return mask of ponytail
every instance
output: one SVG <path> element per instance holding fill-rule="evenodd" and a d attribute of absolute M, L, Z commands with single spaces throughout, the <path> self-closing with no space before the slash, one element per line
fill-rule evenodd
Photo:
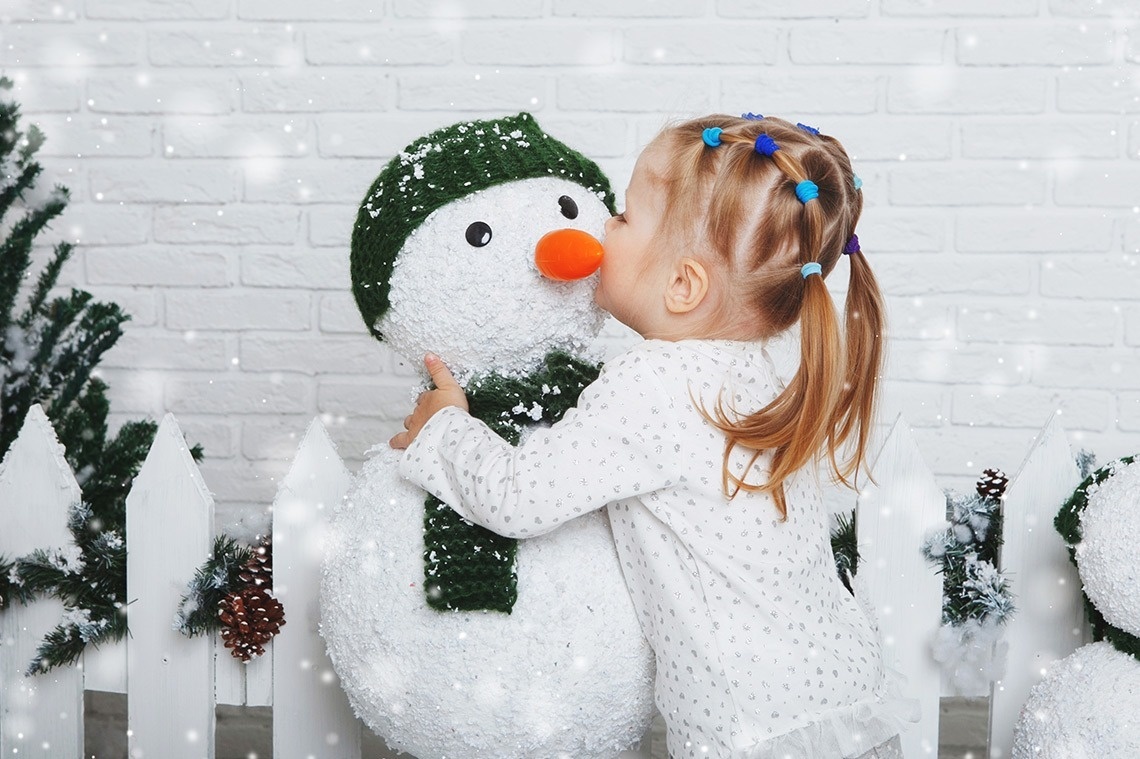
<path fill-rule="evenodd" d="M 833 431 L 829 451 L 832 455 L 832 465 L 839 480 L 852 487 L 857 486 L 847 478 L 855 476 L 865 457 L 872 425 L 884 355 L 885 309 L 880 289 L 871 267 L 859 248 L 857 237 L 852 236 L 853 246 L 849 242 L 847 251 L 850 268 L 850 278 L 845 310 L 846 369 L 843 388 L 832 422 Z M 834 451 L 853 436 L 855 444 L 854 452 L 842 467 L 835 462 Z"/>
<path fill-rule="evenodd" d="M 773 335 L 800 321 L 800 367 L 783 391 L 760 411 L 742 416 L 719 398 L 711 412 L 694 399 L 703 416 L 726 435 L 722 479 L 723 490 L 730 499 L 741 490 L 771 493 L 782 518 L 788 517 L 783 483 L 800 469 L 825 455 L 837 480 L 851 487 L 866 457 L 883 358 L 884 305 L 876 280 L 852 233 L 862 210 L 862 197 L 848 158 L 839 142 L 813 128 L 749 114 L 740 120 L 720 115 L 694 120 L 669 130 L 676 156 L 666 172 L 667 204 L 665 219 L 705 217 L 708 244 L 726 259 L 742 281 L 741 291 L 762 316 L 759 334 Z M 836 306 L 823 280 L 844 252 L 849 254 L 850 279 L 842 330 Z M 766 482 L 753 484 L 744 479 L 764 451 L 772 452 L 771 470 Z M 755 203 L 754 187 L 767 187 L 767 196 L 747 238 L 739 234 Z M 737 446 L 750 450 L 752 456 L 740 474 L 729 470 L 730 455 Z"/>

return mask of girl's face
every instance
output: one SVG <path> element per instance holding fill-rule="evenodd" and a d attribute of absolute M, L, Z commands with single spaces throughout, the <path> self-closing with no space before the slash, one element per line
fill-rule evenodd
<path fill-rule="evenodd" d="M 597 304 L 644 337 L 650 337 L 662 309 L 662 297 L 667 260 L 662 251 L 655 250 L 654 237 L 660 225 L 665 203 L 664 193 L 655 168 L 657 164 L 655 151 L 649 147 L 637 159 L 626 194 L 624 211 L 605 222 L 604 251 L 595 298 Z"/>

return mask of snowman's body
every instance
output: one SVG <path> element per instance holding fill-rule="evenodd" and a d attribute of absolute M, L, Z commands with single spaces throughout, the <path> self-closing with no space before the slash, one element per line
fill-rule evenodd
<path fill-rule="evenodd" d="M 518 542 L 517 553 L 517 600 L 509 614 L 495 611 L 436 611 L 425 600 L 424 527 L 425 492 L 400 478 L 396 466 L 401 453 L 380 445 L 334 516 L 322 591 L 322 635 L 356 715 L 392 746 L 424 759 L 611 758 L 638 741 L 653 717 L 653 658 L 628 595 L 605 512 L 587 514 L 542 537 Z M 534 265 L 534 243 L 547 231 L 567 226 L 599 234 L 609 213 L 601 200 L 578 184 L 551 176 L 493 186 L 439 208 L 407 239 L 391 274 L 391 307 L 377 326 L 386 341 L 412 362 L 428 350 L 438 352 L 462 384 L 491 373 L 521 377 L 534 370 L 552 350 L 583 357 L 604 316 L 592 302 L 593 280 L 560 283 L 541 278 Z M 461 240 L 474 227 L 476 245 Z"/>
<path fill-rule="evenodd" d="M 425 604 L 423 584 L 423 491 L 399 478 L 396 451 L 383 451 L 367 463 L 336 522 L 337 543 L 326 568 L 323 634 L 356 714 L 391 745 L 423 759 L 452 758 L 564 757 L 610 759 L 639 739 L 652 715 L 652 669 L 647 648 L 627 599 L 604 513 L 588 514 L 545 536 L 520 542 L 517 555 L 518 599 L 510 615 L 494 612 L 439 612 Z"/>
<path fill-rule="evenodd" d="M 1048 675 L 1035 686 L 1019 717 L 1015 730 L 1014 759 L 1132 759 L 1140 756 L 1140 662 L 1131 656 L 1117 651 L 1111 644 L 1102 641 L 1084 646 L 1054 665 Z"/>
<path fill-rule="evenodd" d="M 1051 667 L 1046 677 L 1033 688 L 1016 724 L 1012 756 L 1016 759 L 1132 759 L 1140 756 L 1140 660 L 1102 640 L 1082 647 Z M 1140 573 L 1137 569 L 1136 546 L 1140 544 L 1140 461 L 1129 464 L 1111 465 L 1113 473 L 1107 480 L 1087 488 L 1087 506 L 1080 514 L 1081 542 L 1076 545 L 1075 555 L 1086 596 L 1106 620 L 1126 637 L 1140 636 Z"/>

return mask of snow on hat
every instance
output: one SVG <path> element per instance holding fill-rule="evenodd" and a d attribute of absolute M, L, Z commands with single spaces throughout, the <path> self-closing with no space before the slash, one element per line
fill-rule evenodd
<path fill-rule="evenodd" d="M 417 139 L 385 166 L 370 188 L 361 205 L 353 231 L 351 243 L 351 272 L 354 296 L 364 321 L 374 336 L 382 339 L 377 323 L 389 307 L 390 276 L 398 253 L 407 239 L 432 212 L 453 201 L 492 186 L 512 181 L 551 176 L 565 178 L 596 194 L 613 214 L 616 210 L 613 193 L 606 175 L 593 161 L 543 132 L 529 112 L 499 119 L 463 122 L 444 127 Z"/>

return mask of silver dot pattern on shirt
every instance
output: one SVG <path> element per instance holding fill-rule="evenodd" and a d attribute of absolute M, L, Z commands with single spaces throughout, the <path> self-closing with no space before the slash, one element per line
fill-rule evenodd
<path fill-rule="evenodd" d="M 670 757 L 725 757 L 818 720 L 832 710 L 871 700 L 882 675 L 880 648 L 868 621 L 837 577 L 830 547 L 827 516 L 814 474 L 804 469 L 785 483 L 788 519 L 781 522 L 771 495 L 743 490 L 730 501 L 721 490 L 725 436 L 701 415 L 691 398 L 711 409 L 719 396 L 734 410 L 747 414 L 765 406 L 783 388 L 762 344 L 731 341 L 647 341 L 611 361 L 560 423 L 532 434 L 517 450 L 500 442 L 488 429 L 456 410 L 434 416 L 405 456 L 400 470 L 474 521 L 515 538 L 541 534 L 578 515 L 607 505 L 625 580 L 657 660 L 656 702 L 666 721 Z M 731 471 L 751 482 L 764 481 L 772 456 L 763 453 L 746 472 L 752 454 L 737 448 L 728 460 Z"/>

